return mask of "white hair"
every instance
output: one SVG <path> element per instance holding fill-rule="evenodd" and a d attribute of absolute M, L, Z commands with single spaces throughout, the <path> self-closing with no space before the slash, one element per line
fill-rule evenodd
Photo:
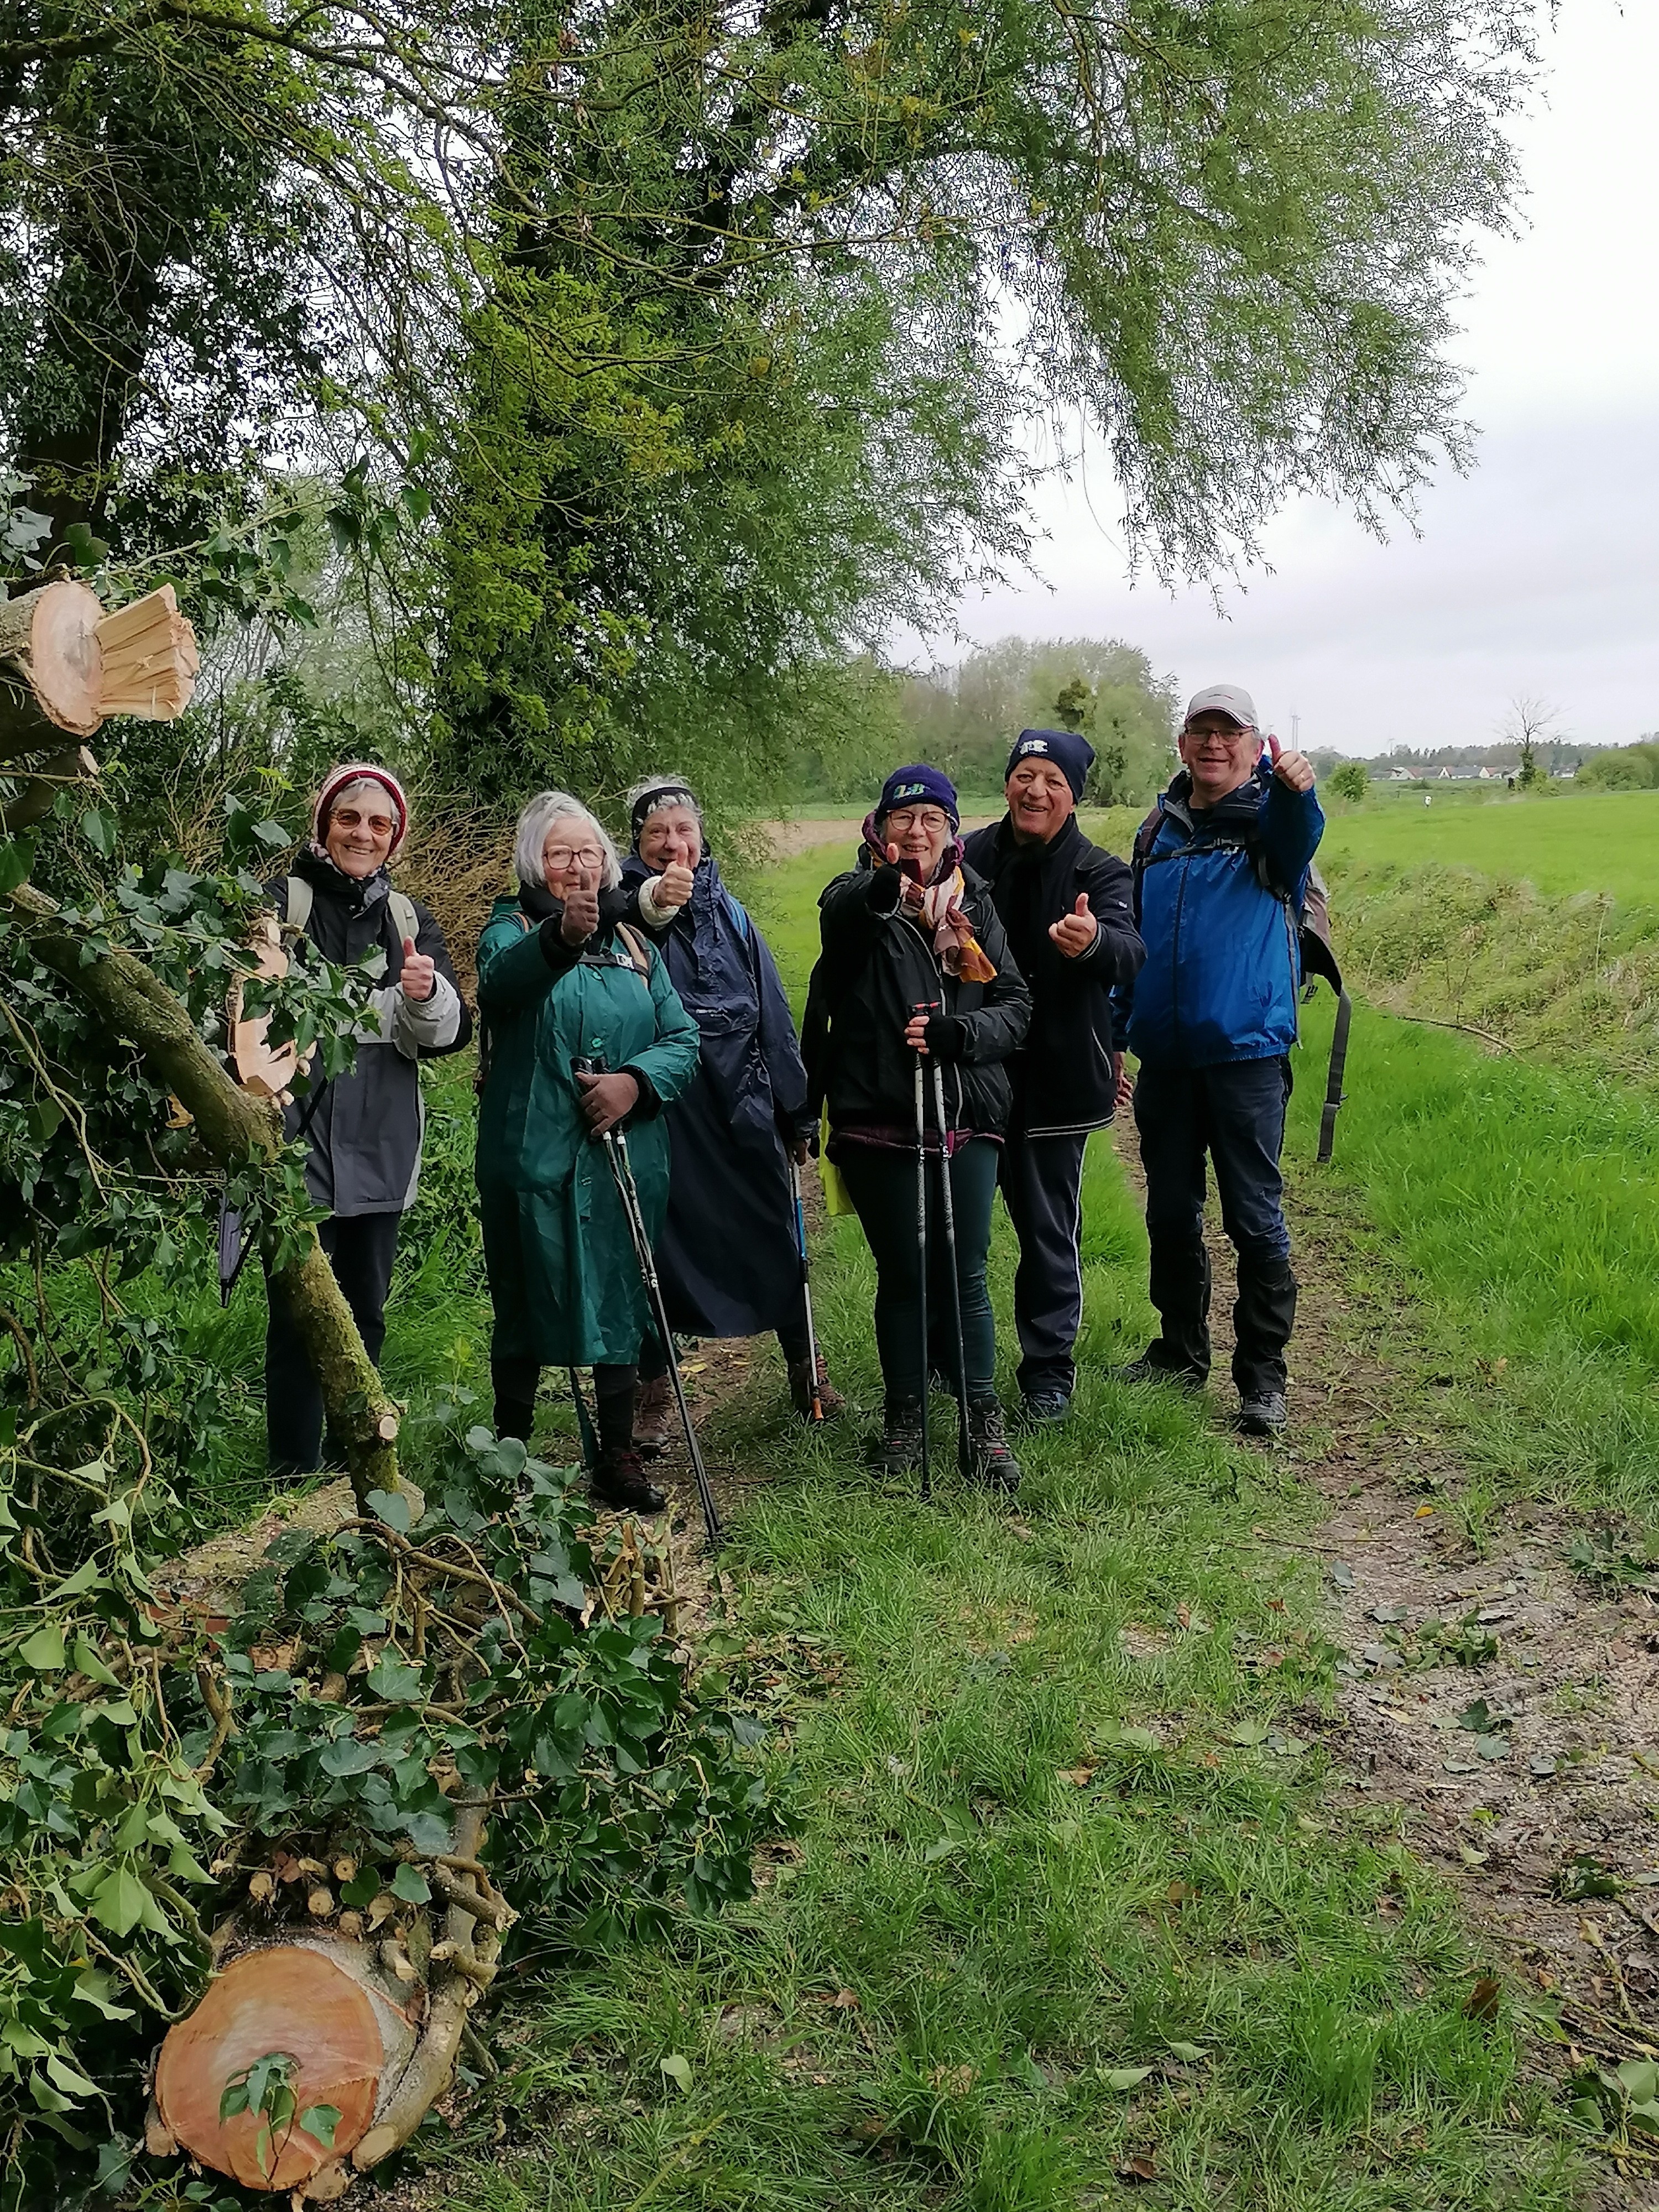
<path fill-rule="evenodd" d="M 701 829 L 704 820 L 702 805 L 686 779 L 671 772 L 647 777 L 631 786 L 625 797 L 635 842 L 655 812 L 674 805 L 687 805 L 696 815 Z M 656 803 L 635 822 L 640 802 L 651 794 L 656 794 Z"/>
<path fill-rule="evenodd" d="M 567 818 L 588 829 L 603 852 L 601 888 L 611 889 L 621 881 L 621 866 L 616 846 L 601 823 L 575 797 L 563 792 L 550 791 L 538 793 L 527 805 L 519 818 L 513 856 L 520 881 L 545 889 L 543 852 L 549 834 L 556 823 Z"/>

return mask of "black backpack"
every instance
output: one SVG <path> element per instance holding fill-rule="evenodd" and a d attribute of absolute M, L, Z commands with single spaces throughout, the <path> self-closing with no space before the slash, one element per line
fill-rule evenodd
<path fill-rule="evenodd" d="M 1332 1159 L 1336 1115 L 1346 1097 L 1343 1085 L 1352 1010 L 1332 942 L 1328 889 L 1316 866 L 1310 865 L 1304 899 L 1299 909 L 1285 889 L 1273 879 L 1258 833 L 1249 825 L 1243 827 L 1236 841 L 1249 855 L 1261 885 L 1295 913 L 1305 998 L 1311 997 L 1316 988 L 1316 978 L 1324 978 L 1336 996 L 1337 1005 L 1316 1158 L 1322 1164 Z M 1160 801 L 1139 825 L 1132 847 L 1132 866 L 1138 886 L 1164 816 Z"/>

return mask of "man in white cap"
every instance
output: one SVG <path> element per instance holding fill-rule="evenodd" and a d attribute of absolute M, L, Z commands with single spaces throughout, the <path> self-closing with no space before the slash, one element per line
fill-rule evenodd
<path fill-rule="evenodd" d="M 1117 1037 L 1141 1062 L 1133 1096 L 1146 1182 L 1152 1300 L 1161 1319 L 1161 1335 L 1121 1376 L 1134 1382 L 1164 1377 L 1201 1388 L 1210 1369 L 1210 1269 L 1203 1237 L 1206 1152 L 1214 1170 L 1224 1229 L 1238 1255 L 1233 1371 L 1245 1433 L 1272 1437 L 1286 1425 L 1286 1349 L 1294 1323 L 1297 1291 L 1283 1210 L 1280 1161 L 1301 974 L 1297 927 L 1323 823 L 1310 761 L 1261 736 L 1250 695 L 1235 685 L 1201 690 L 1190 702 L 1177 745 L 1183 765 L 1136 836 L 1132 863 L 1135 915 L 1147 957 L 1134 983 L 1117 993 Z"/>

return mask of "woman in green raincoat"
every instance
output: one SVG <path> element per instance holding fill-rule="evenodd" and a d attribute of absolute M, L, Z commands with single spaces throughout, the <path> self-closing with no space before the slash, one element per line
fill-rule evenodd
<path fill-rule="evenodd" d="M 485 1256 L 495 1317 L 491 1361 L 497 1434 L 530 1438 L 539 1370 L 545 1364 L 593 1368 L 599 1450 L 593 1492 L 605 1504 L 653 1512 L 665 1501 L 645 1477 L 633 1444 L 639 1344 L 653 1331 L 629 1229 L 599 1137 L 618 1123 L 625 1129 L 647 1229 L 654 1243 L 666 1212 L 671 1150 L 661 1112 L 697 1074 L 701 1036 L 671 984 L 665 963 L 638 934 L 617 927 L 624 906 L 617 850 L 599 823 L 568 793 L 542 793 L 524 810 L 514 842 L 520 892 L 496 902 L 477 951 L 478 1010 L 488 1028 L 488 1058 L 479 1115 L 477 1164 Z M 574 1060 L 603 1058 L 605 1073 L 575 1073 Z"/>

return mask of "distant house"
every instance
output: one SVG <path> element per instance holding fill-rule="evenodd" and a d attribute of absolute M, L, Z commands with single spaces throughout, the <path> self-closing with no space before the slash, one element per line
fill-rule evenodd
<path fill-rule="evenodd" d="M 1437 780 L 1453 780 L 1451 769 L 1443 765 L 1437 772 Z"/>
<path fill-rule="evenodd" d="M 1389 771 L 1389 781 L 1408 781 L 1415 780 L 1412 770 L 1403 767 L 1396 766 Z"/>

